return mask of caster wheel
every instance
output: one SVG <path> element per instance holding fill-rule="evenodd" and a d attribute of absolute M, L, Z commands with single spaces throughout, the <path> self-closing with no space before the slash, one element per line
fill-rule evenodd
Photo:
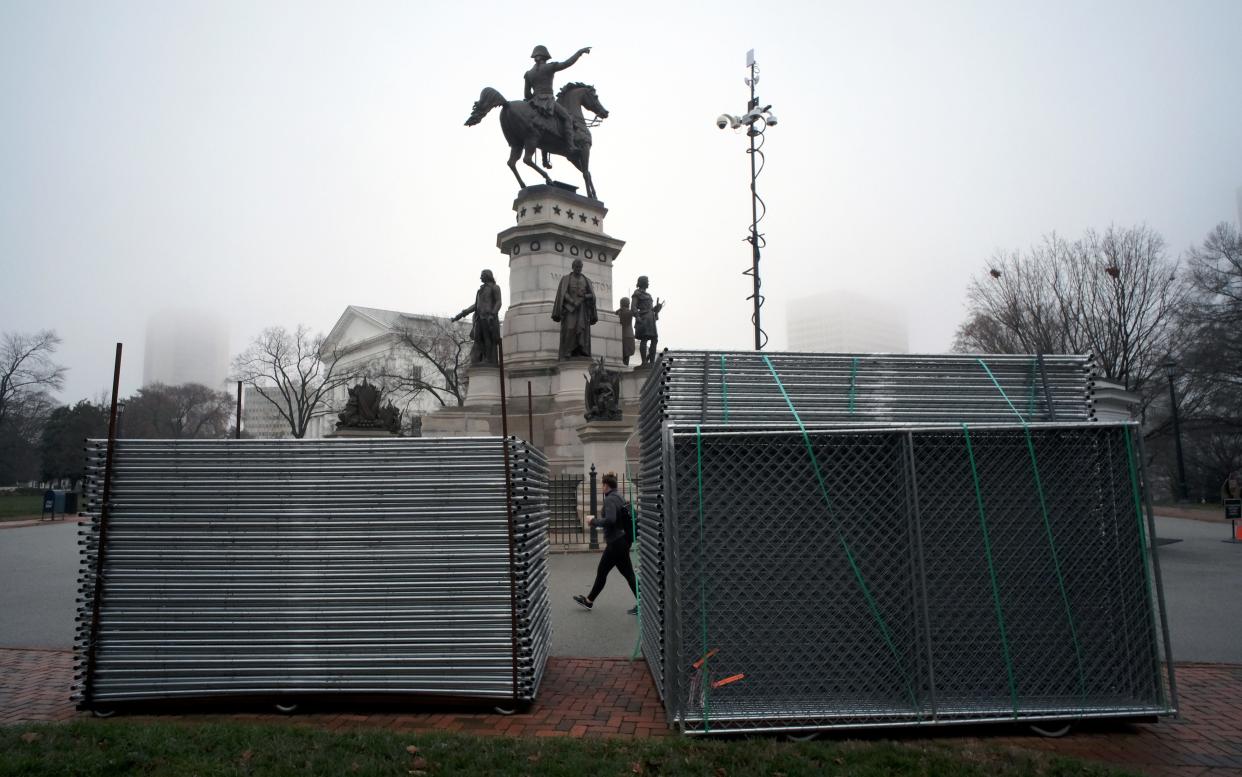
<path fill-rule="evenodd" d="M 288 715 L 296 712 L 299 706 L 297 703 L 285 704 L 275 703 L 274 707 L 279 713 Z"/>
<path fill-rule="evenodd" d="M 1030 724 L 1029 728 L 1034 733 L 1042 737 L 1049 738 L 1058 738 L 1063 737 L 1069 733 L 1072 729 L 1072 723 L 1057 724 L 1056 722 L 1044 725 L 1038 724 Z"/>
<path fill-rule="evenodd" d="M 114 709 L 92 709 L 92 715 L 97 718 L 109 718 L 116 714 Z"/>
<path fill-rule="evenodd" d="M 514 707 L 496 706 L 492 708 L 495 713 L 505 716 L 510 716 L 516 714 L 518 710 Z"/>
<path fill-rule="evenodd" d="M 819 737 L 819 732 L 815 731 L 800 733 L 789 733 L 785 734 L 786 740 L 792 742 L 807 742 L 815 740 Z"/>

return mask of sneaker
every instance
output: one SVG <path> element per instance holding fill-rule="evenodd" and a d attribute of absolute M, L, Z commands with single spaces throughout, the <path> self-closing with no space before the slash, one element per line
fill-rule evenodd
<path fill-rule="evenodd" d="M 574 595 L 573 600 L 580 605 L 589 610 L 593 608 L 593 603 L 587 600 L 585 596 L 581 595 Z"/>
<path fill-rule="evenodd" d="M 637 604 L 636 606 L 631 608 L 627 610 L 627 614 L 632 615 L 637 615 L 638 613 L 638 609 Z"/>

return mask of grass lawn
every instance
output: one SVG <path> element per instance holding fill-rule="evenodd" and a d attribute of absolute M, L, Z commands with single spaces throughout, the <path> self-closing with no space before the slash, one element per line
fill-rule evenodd
<path fill-rule="evenodd" d="M 38 517 L 42 508 L 42 493 L 31 493 L 29 489 L 23 489 L 13 493 L 7 492 L 0 493 L 0 521 L 33 516 Z"/>
<path fill-rule="evenodd" d="M 224 723 L 195 724 L 168 722 L 80 720 L 70 723 L 0 728 L 0 775 L 31 777 L 50 775 L 312 775 L 538 775 L 583 777 L 591 775 L 700 775 L 710 777 L 765 775 L 819 775 L 952 777 L 978 775 L 1063 777 L 1125 774 L 1107 767 L 978 745 L 833 741 L 793 743 L 769 738 L 708 741 L 679 738 L 633 740 L 545 739 L 449 734 L 404 734 L 376 729 L 336 733 L 294 724 Z"/>

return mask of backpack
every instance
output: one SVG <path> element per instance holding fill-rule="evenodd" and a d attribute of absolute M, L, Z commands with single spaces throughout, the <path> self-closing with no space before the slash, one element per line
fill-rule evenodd
<path fill-rule="evenodd" d="M 617 512 L 617 524 L 622 527 L 626 534 L 629 535 L 631 540 L 633 539 L 633 533 L 634 529 L 630 503 L 623 500 Z"/>

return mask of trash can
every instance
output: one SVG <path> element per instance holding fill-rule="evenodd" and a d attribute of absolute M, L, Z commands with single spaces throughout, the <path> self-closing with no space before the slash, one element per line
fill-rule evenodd
<path fill-rule="evenodd" d="M 75 491 L 66 491 L 64 494 L 64 513 L 77 515 L 79 509 L 79 494 Z"/>

